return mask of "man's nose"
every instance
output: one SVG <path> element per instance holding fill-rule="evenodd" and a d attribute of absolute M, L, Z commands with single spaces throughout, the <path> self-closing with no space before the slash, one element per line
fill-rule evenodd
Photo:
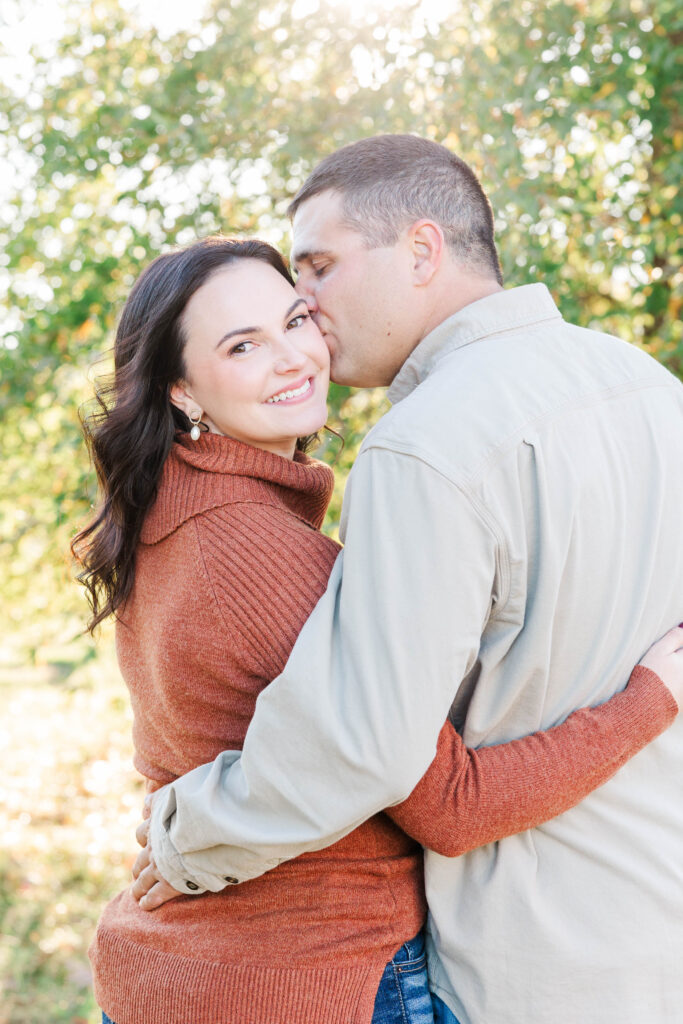
<path fill-rule="evenodd" d="M 295 289 L 298 295 L 302 297 L 306 303 L 309 313 L 315 313 L 318 311 L 317 301 L 315 295 L 314 280 L 311 279 L 309 275 L 300 274 L 295 283 Z"/>

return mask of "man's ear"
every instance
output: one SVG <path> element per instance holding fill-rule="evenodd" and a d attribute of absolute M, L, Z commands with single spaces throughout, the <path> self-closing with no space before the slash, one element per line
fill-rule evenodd
<path fill-rule="evenodd" d="M 188 385 L 183 381 L 179 381 L 172 385 L 169 391 L 170 401 L 191 419 L 201 416 L 202 411 L 199 405 L 193 397 Z"/>
<path fill-rule="evenodd" d="M 415 222 L 408 230 L 408 239 L 411 249 L 413 261 L 413 274 L 416 285 L 427 285 L 441 265 L 445 250 L 445 240 L 442 228 L 437 224 L 430 220 L 423 219 Z"/>

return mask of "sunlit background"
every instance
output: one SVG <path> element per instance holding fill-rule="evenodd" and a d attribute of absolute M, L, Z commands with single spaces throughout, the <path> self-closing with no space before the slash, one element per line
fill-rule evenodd
<path fill-rule="evenodd" d="M 0 778 L 0 1024 L 97 1021 L 85 952 L 101 902 L 127 882 L 140 797 L 130 763 L 129 717 L 108 628 L 96 646 L 82 632 L 87 611 L 69 560 L 68 544 L 94 499 L 93 482 L 79 435 L 77 408 L 90 396 L 92 374 L 105 369 L 118 311 L 138 271 L 159 251 L 209 233 L 256 234 L 288 249 L 287 203 L 316 161 L 345 142 L 380 132 L 412 131 L 446 143 L 475 167 L 492 199 L 504 272 L 509 285 L 545 280 L 569 320 L 611 331 L 647 349 L 678 373 L 683 370 L 680 182 L 683 174 L 680 64 L 683 15 L 675 0 L 517 0 L 293 0 L 192 0 L 50 0 L 0 0 L 0 533 L 3 621 L 0 643 L 0 734 L 4 770 Z M 347 440 L 342 454 L 332 444 L 322 455 L 336 460 L 337 490 L 326 528 L 334 532 L 346 475 L 361 437 L 383 408 L 383 394 L 335 388 L 331 419 Z"/>

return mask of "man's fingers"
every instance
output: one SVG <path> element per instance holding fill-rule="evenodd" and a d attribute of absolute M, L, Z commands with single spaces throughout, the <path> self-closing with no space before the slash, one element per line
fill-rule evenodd
<path fill-rule="evenodd" d="M 172 899 L 185 894 L 175 889 L 160 876 L 148 846 L 140 852 L 133 868 L 134 882 L 131 887 L 131 893 L 138 902 L 141 908 L 145 910 L 153 910 Z"/>
<path fill-rule="evenodd" d="M 159 881 L 159 876 L 154 865 L 150 864 L 138 873 L 131 888 L 132 895 L 138 901 L 149 892 L 154 885 Z"/>
<path fill-rule="evenodd" d="M 168 883 L 163 879 L 156 882 L 149 890 L 139 901 L 140 908 L 147 911 L 155 910 L 160 906 L 172 899 L 184 894 L 176 890 Z"/>
<path fill-rule="evenodd" d="M 143 870 L 147 868 L 152 862 L 150 848 L 146 845 L 138 855 L 133 866 L 132 871 L 133 876 L 136 880 Z"/>
<path fill-rule="evenodd" d="M 150 911 L 156 909 L 170 900 L 186 894 L 178 891 L 165 881 L 158 872 L 149 843 L 150 823 L 153 801 L 159 789 L 145 796 L 143 811 L 143 821 L 136 827 L 136 840 L 142 848 L 136 859 L 132 869 L 134 881 L 131 887 L 131 893 L 143 910 Z"/>
<path fill-rule="evenodd" d="M 142 821 L 138 826 L 136 830 L 136 839 L 139 845 L 143 847 L 147 845 L 150 826 L 150 821 L 148 815 L 146 820 Z"/>
<path fill-rule="evenodd" d="M 149 792 L 145 797 L 143 805 L 143 819 L 147 820 L 151 817 L 153 801 L 158 791 Z"/>

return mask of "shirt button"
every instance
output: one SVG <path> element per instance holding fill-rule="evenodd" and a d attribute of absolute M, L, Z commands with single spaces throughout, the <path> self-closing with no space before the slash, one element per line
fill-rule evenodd
<path fill-rule="evenodd" d="M 225 876 L 224 881 L 229 884 L 239 884 L 239 879 L 233 876 Z"/>
<path fill-rule="evenodd" d="M 185 884 L 188 889 L 192 891 L 196 891 L 199 889 L 199 885 L 191 881 L 187 880 L 186 880 Z"/>

